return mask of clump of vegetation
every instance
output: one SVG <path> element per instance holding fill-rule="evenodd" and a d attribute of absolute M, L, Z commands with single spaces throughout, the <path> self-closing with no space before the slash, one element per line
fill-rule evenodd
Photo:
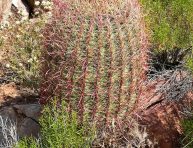
<path fill-rule="evenodd" d="M 193 41 L 193 21 L 192 23 L 193 15 L 193 9 L 192 0 L 186 0 L 188 1 L 180 0 L 174 0 L 170 1 L 166 0 L 140 0 L 141 4 L 142 4 L 145 16 L 146 27 L 149 32 L 149 36 L 151 44 L 150 47 L 152 51 L 150 55 L 149 70 L 148 75 L 150 79 L 158 78 L 163 79 L 167 81 L 167 85 L 164 84 L 162 88 L 160 88 L 162 94 L 166 94 L 163 96 L 172 100 L 178 100 L 183 99 L 186 93 L 192 91 L 192 76 L 189 72 L 193 68 L 192 61 L 192 55 L 193 47 L 192 49 Z M 178 95 L 182 93 L 184 95 Z"/>
<path fill-rule="evenodd" d="M 193 44 L 193 21 L 192 23 L 193 15 L 193 9 L 192 0 L 171 0 L 173 1 L 167 0 L 140 0 L 144 8 L 144 12 L 146 15 L 146 23 L 149 30 L 152 46 L 153 50 L 157 52 L 160 51 L 167 50 L 171 50 L 175 48 L 186 49 L 192 46 Z"/>
<path fill-rule="evenodd" d="M 94 141 L 93 142 L 92 147 L 129 147 L 127 148 L 138 147 L 144 148 L 147 147 L 152 148 L 156 146 L 157 142 L 155 141 L 152 142 L 152 138 L 151 141 L 149 135 L 147 132 L 146 127 L 141 125 L 134 119 L 128 116 L 127 121 L 125 121 L 125 124 L 121 124 L 121 122 L 118 127 L 114 120 L 112 123 L 110 123 L 108 127 L 98 129 L 97 135 Z"/>
<path fill-rule="evenodd" d="M 17 19 L 15 20 L 9 20 L 14 23 L 13 24 L 7 28 L 0 30 L 0 34 L 4 35 L 1 39 L 0 48 L 6 53 L 8 53 L 4 59 L 5 62 L 4 67 L 11 69 L 12 73 L 17 74 L 17 78 L 16 76 L 13 81 L 18 82 L 24 86 L 26 86 L 30 87 L 34 89 L 37 89 L 39 84 L 39 61 L 41 46 L 42 35 L 40 32 L 42 28 L 43 28 L 46 21 L 46 16 L 34 20 L 18 21 Z"/>
<path fill-rule="evenodd" d="M 19 82 L 26 86 L 30 86 L 32 88 L 36 88 L 38 87 L 39 77 L 39 59 L 41 47 L 40 45 L 41 41 L 41 34 L 39 33 L 43 25 L 43 22 L 39 22 L 33 23 L 33 28 L 31 23 L 29 26 L 30 21 L 28 24 L 24 23 L 19 26 L 17 32 L 16 39 L 12 41 L 13 45 L 13 48 L 15 48 L 14 56 L 10 61 L 10 65 L 12 69 L 12 70 L 16 72 L 19 78 Z M 28 30 L 23 30 L 23 29 L 27 29 Z"/>
<path fill-rule="evenodd" d="M 21 148 L 62 147 L 138 147 L 154 147 L 144 127 L 140 126 L 129 117 L 130 113 L 134 110 L 142 90 L 142 84 L 146 77 L 149 48 L 154 50 L 150 67 L 156 69 L 151 69 L 150 74 L 157 75 L 160 71 L 161 75 L 160 79 L 167 82 L 167 84 L 158 89 L 164 98 L 170 100 L 181 100 L 192 88 L 192 78 L 190 79 L 188 72 L 184 71 L 184 59 L 187 60 L 186 66 L 193 71 L 193 63 L 191 55 L 193 36 L 192 9 L 192 1 L 175 0 L 171 1 L 165 0 L 141 0 L 146 16 L 146 23 L 151 43 L 150 48 L 147 39 L 146 30 L 140 10 L 135 1 L 119 0 L 110 0 L 106 1 L 102 0 L 95 1 L 53 0 L 55 5 L 53 11 L 53 16 L 48 23 L 43 17 L 34 22 L 28 21 L 16 21 L 14 25 L 8 26 L 0 30 L 0 34 L 7 34 L 0 37 L 0 47 L 12 52 L 14 56 L 10 57 L 5 66 L 12 69 L 17 75 L 19 82 L 26 86 L 38 89 L 40 83 L 41 103 L 43 104 L 48 103 L 44 110 L 40 120 L 41 132 L 39 139 L 31 138 L 25 138 L 16 143 L 16 147 Z M 191 133 L 192 129 L 192 123 L 190 120 L 183 123 L 187 138 L 183 141 L 185 145 L 191 147 L 192 141 Z M 50 10 L 52 3 L 44 1 L 40 3 L 38 0 L 37 7 L 44 7 L 45 11 Z M 40 12 L 37 8 L 33 15 L 38 16 Z M 51 100 L 57 96 L 57 100 Z"/>
<path fill-rule="evenodd" d="M 184 133 L 185 137 L 182 141 L 184 148 L 192 148 L 193 146 L 193 117 L 192 117 L 188 119 L 187 119 L 182 122 L 183 130 L 184 128 Z"/>
<path fill-rule="evenodd" d="M 3 69 L 8 69 L 10 75 L 14 79 L 10 80 L 17 82 L 23 85 L 37 90 L 39 86 L 39 82 L 40 78 L 39 73 L 40 60 L 39 62 L 40 53 L 42 46 L 41 47 L 42 35 L 41 30 L 43 29 L 45 24 L 52 15 L 51 11 L 53 4 L 50 0 L 46 0 L 41 1 L 37 0 L 34 4 L 34 10 L 30 12 L 30 19 L 23 16 L 22 12 L 18 11 L 11 15 L 7 18 L 6 23 L 1 22 L 0 27 L 0 47 L 5 56 L 0 59 L 2 61 L 3 59 L 4 65 L 1 65 L 1 67 L 6 67 Z M 4 82 L 5 80 L 10 78 L 3 78 Z M 4 77 L 7 77 L 6 73 Z"/>
<path fill-rule="evenodd" d="M 59 105 L 56 99 L 52 102 L 51 102 L 44 107 L 41 118 L 40 119 L 41 130 L 40 137 L 39 139 L 29 138 L 23 138 L 25 139 L 19 141 L 16 147 L 21 148 L 33 148 L 56 147 L 63 148 L 61 147 L 70 148 L 78 148 L 76 147 L 89 148 L 92 144 L 93 139 L 94 141 L 95 135 L 95 129 L 93 123 L 92 125 L 85 121 L 85 122 L 81 124 L 78 122 L 77 113 L 73 111 L 71 114 L 68 111 L 66 103 L 63 100 Z"/>

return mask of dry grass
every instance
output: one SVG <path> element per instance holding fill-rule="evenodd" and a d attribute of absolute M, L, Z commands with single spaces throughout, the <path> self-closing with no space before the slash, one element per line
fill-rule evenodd
<path fill-rule="evenodd" d="M 146 148 L 144 147 L 152 148 L 157 144 L 156 141 L 153 141 L 148 138 L 150 138 L 146 130 L 146 127 L 144 126 L 139 125 L 137 121 L 134 119 L 130 117 L 128 117 L 128 119 L 125 123 L 123 128 L 122 125 L 123 124 L 120 124 L 113 122 L 107 127 L 103 129 L 102 127 L 100 131 L 99 130 L 97 137 L 93 143 L 93 147 L 99 147 L 103 148 L 110 147 L 117 148 L 121 147 L 128 148 Z"/>

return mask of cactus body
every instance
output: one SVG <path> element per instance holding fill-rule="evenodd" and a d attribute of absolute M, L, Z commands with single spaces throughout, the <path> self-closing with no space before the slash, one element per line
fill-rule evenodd
<path fill-rule="evenodd" d="M 140 11 L 139 7 L 137 7 L 135 0 L 127 0 L 122 10 L 114 10 L 112 13 L 108 12 L 104 12 L 99 10 L 89 14 L 82 11 L 77 7 L 73 7 L 73 4 L 69 5 L 64 3 L 62 6 L 57 5 L 55 9 L 54 16 L 51 22 L 47 24 L 44 34 L 45 38 L 44 43 L 45 47 L 42 53 L 42 71 L 41 98 L 40 102 L 44 103 L 56 96 L 60 99 L 65 99 L 69 107 L 69 112 L 75 109 L 78 113 L 80 121 L 88 120 L 103 124 L 107 124 L 115 120 L 118 121 L 123 121 L 133 109 L 141 92 L 141 83 L 144 79 L 147 64 L 147 43 L 143 28 L 142 20 L 140 16 L 136 15 L 136 11 Z M 65 9 L 60 9 L 60 7 L 65 7 Z"/>

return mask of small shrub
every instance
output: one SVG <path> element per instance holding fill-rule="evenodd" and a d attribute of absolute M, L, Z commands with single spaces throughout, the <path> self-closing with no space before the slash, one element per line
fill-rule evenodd
<path fill-rule="evenodd" d="M 40 44 L 41 40 L 41 36 L 40 31 L 43 26 L 43 22 L 40 21 L 38 22 L 32 24 L 34 25 L 30 24 L 31 22 L 24 23 L 19 26 L 15 40 L 13 41 L 13 45 L 12 45 L 15 50 L 13 54 L 13 56 L 10 61 L 11 69 L 15 72 L 16 72 L 19 78 L 19 80 L 18 80 L 22 85 L 31 87 L 32 88 L 38 88 L 39 76 L 39 59 L 41 47 Z"/>
<path fill-rule="evenodd" d="M 77 113 L 73 111 L 71 112 L 73 113 L 69 113 L 67 109 L 66 103 L 63 101 L 61 105 L 57 105 L 57 101 L 56 101 L 51 105 L 46 107 L 43 112 L 43 115 L 40 121 L 41 126 L 43 127 L 41 131 L 41 139 L 44 147 L 55 147 L 56 145 L 59 147 L 64 147 L 68 148 L 75 147 L 73 148 L 80 147 L 89 147 L 91 144 L 95 135 L 93 128 L 88 125 L 88 122 L 85 121 L 82 125 L 78 122 Z"/>
<path fill-rule="evenodd" d="M 183 148 L 192 148 L 193 146 L 193 117 L 189 118 L 191 119 L 187 119 L 182 122 L 182 124 L 184 131 L 185 138 L 182 140 L 183 146 Z"/>
<path fill-rule="evenodd" d="M 192 52 L 187 58 L 186 61 L 186 66 L 190 71 L 193 75 L 193 49 Z"/>
<path fill-rule="evenodd" d="M 142 5 L 144 9 L 144 13 L 146 14 L 146 23 L 148 27 L 150 35 L 153 50 L 157 52 L 159 51 L 168 50 L 172 50 L 175 48 L 186 49 L 192 46 L 193 44 L 192 39 L 193 41 L 193 20 L 192 22 L 193 16 L 193 4 L 192 6 L 193 1 L 191 0 L 171 0 L 173 1 L 165 0 L 140 0 Z"/>
<path fill-rule="evenodd" d="M 46 20 L 47 19 L 42 17 L 32 21 L 31 20 L 21 21 L 15 20 L 10 20 L 11 25 L 7 28 L 0 30 L 0 35 L 2 35 L 2 37 L 0 45 L 1 49 L 6 53 L 4 58 L 3 58 L 5 65 L 10 65 L 9 67 L 13 72 L 17 74 L 17 76 L 18 77 L 14 78 L 14 81 L 21 83 L 22 85 L 37 89 L 37 87 L 39 84 L 39 59 L 41 47 L 41 44 L 40 44 L 42 36 L 40 32 L 40 31 L 44 26 Z"/>
<path fill-rule="evenodd" d="M 22 138 L 24 139 L 18 141 L 16 145 L 13 145 L 14 148 L 42 148 L 40 145 L 40 141 L 33 138 L 32 137 L 28 138 L 24 137 L 26 138 Z"/>
<path fill-rule="evenodd" d="M 49 103 L 49 105 L 45 106 L 40 120 L 41 130 L 40 137 L 39 139 L 29 138 L 25 138 L 22 140 L 20 140 L 16 147 L 21 148 L 43 148 L 48 147 L 52 148 L 56 147 L 61 148 L 76 148 L 78 147 L 83 148 L 88 148 L 91 146 L 92 142 L 95 137 L 95 130 L 94 125 L 89 125 L 87 121 L 81 124 L 78 121 L 77 115 L 74 111 L 68 114 L 68 110 L 65 102 L 63 100 L 60 104 L 60 106 L 56 100 L 53 100 L 55 101 Z"/>
<path fill-rule="evenodd" d="M 78 119 L 77 112 L 73 111 L 69 113 L 66 102 L 64 100 L 59 103 L 58 100 L 54 99 L 55 100 L 46 105 L 43 111 L 40 119 L 41 131 L 39 139 L 31 138 L 25 138 L 16 143 L 16 148 L 40 148 L 51 147 L 56 148 L 54 147 L 61 148 L 79 148 L 102 147 L 144 147 L 148 146 L 149 148 L 154 147 L 154 143 L 150 140 L 148 135 L 144 126 L 140 126 L 135 120 L 129 117 L 127 124 L 123 127 L 117 126 L 115 122 L 112 122 L 109 126 L 104 128 L 102 127 L 96 131 L 95 123 L 87 121 L 80 123 Z"/>

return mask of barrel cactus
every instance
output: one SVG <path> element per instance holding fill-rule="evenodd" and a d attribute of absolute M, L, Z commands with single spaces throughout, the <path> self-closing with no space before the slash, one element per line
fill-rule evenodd
<path fill-rule="evenodd" d="M 67 102 L 69 113 L 73 110 L 77 111 L 80 122 L 87 120 L 96 122 L 100 125 L 107 125 L 115 121 L 124 121 L 130 113 L 135 107 L 142 91 L 142 82 L 145 78 L 145 74 L 147 69 L 147 61 L 148 43 L 140 10 L 138 3 L 134 0 L 117 0 L 119 1 L 109 0 L 108 2 L 100 1 L 76 1 L 66 0 L 62 1 L 54 0 L 55 6 L 53 13 L 53 17 L 51 21 L 47 23 L 44 33 L 44 49 L 42 50 L 41 89 L 40 93 L 41 95 L 40 103 L 46 103 L 56 96 L 59 100 L 63 99 Z"/>

